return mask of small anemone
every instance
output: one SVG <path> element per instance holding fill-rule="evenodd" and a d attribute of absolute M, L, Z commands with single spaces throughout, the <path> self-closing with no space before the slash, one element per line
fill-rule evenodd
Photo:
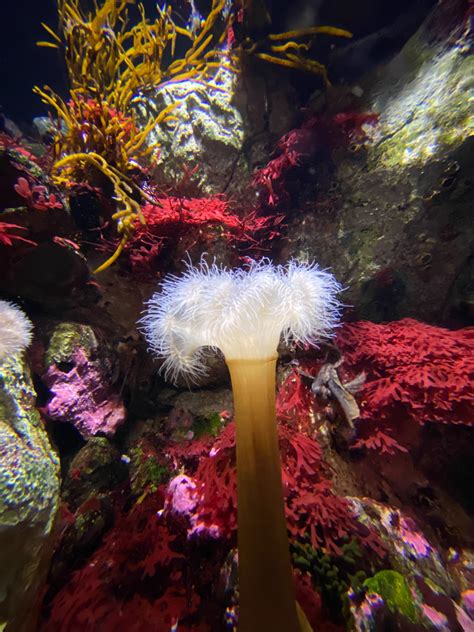
<path fill-rule="evenodd" d="M 0 362 L 17 353 L 21 352 L 30 344 L 32 337 L 32 324 L 20 308 L 13 304 L 6 301 L 0 301 Z"/>

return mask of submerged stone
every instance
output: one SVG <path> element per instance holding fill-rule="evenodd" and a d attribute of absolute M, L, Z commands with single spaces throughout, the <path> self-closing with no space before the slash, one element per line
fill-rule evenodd
<path fill-rule="evenodd" d="M 175 83 L 171 82 L 158 87 L 155 94 L 139 99 L 136 107 L 144 122 L 152 116 L 158 115 L 161 110 L 170 105 L 176 104 L 173 115 L 177 119 L 173 123 L 156 127 L 148 136 L 149 145 L 159 144 L 159 153 L 156 164 L 156 173 L 161 179 L 170 184 L 180 183 L 185 175 L 185 168 L 190 172 L 196 170 L 191 179 L 207 195 L 222 192 L 231 177 L 241 154 L 244 138 L 244 122 L 241 114 L 233 102 L 234 92 L 238 75 L 224 68 L 220 68 L 214 77 L 207 81 L 191 79 Z"/>
<path fill-rule="evenodd" d="M 360 102 L 360 110 L 378 114 L 378 123 L 367 127 L 368 142 L 363 147 L 356 144 L 344 155 L 333 155 L 335 171 L 329 189 L 321 192 L 322 205 L 329 210 L 306 209 L 289 223 L 284 255 L 310 260 L 317 259 L 321 264 L 330 266 L 337 278 L 349 288 L 345 296 L 346 303 L 356 306 L 358 318 L 381 322 L 410 316 L 425 320 L 443 319 L 472 304 L 472 265 L 471 261 L 472 221 L 471 216 L 474 120 L 470 95 L 474 79 L 474 57 L 469 54 L 470 36 L 457 1 L 439 3 L 424 23 L 393 60 L 361 81 L 364 95 Z M 314 178 L 323 181 L 322 169 Z"/>
<path fill-rule="evenodd" d="M 113 387 L 113 364 L 110 354 L 105 346 L 100 344 L 99 340 L 91 327 L 74 323 L 60 323 L 55 329 L 51 337 L 45 360 L 47 368 L 42 378 L 52 395 L 47 405 L 48 416 L 56 421 L 72 423 L 85 439 L 97 434 L 113 435 L 117 428 L 125 421 L 125 409 L 120 397 Z"/>
<path fill-rule="evenodd" d="M 52 447 L 35 404 L 36 393 L 33 388 L 29 371 L 19 356 L 13 356 L 0 365 L 0 595 L 0 629 L 13 632 L 23 632 L 34 630 L 36 609 L 52 552 L 53 527 L 59 504 L 59 459 Z"/>

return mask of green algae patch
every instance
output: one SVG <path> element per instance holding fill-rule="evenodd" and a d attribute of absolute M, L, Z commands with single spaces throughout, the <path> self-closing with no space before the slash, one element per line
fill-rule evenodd
<path fill-rule="evenodd" d="M 46 365 L 48 366 L 54 363 L 69 361 L 73 353 L 77 348 L 96 349 L 98 345 L 97 339 L 93 331 L 90 327 L 73 323 L 60 323 L 55 328 L 48 347 L 45 359 Z"/>
<path fill-rule="evenodd" d="M 413 599 L 410 588 L 403 575 L 393 570 L 382 570 L 372 577 L 365 580 L 363 584 L 368 592 L 380 595 L 391 612 L 400 614 L 406 617 L 410 622 L 415 623 L 418 619 L 418 612 Z"/>
<path fill-rule="evenodd" d="M 416 36 L 401 54 L 402 58 L 412 53 L 416 43 L 419 51 L 415 67 L 417 71 L 402 87 L 395 80 L 375 97 L 373 107 L 381 116 L 370 158 L 371 163 L 384 168 L 406 167 L 425 163 L 455 149 L 474 133 L 474 119 L 470 97 L 474 82 L 474 59 L 466 53 L 461 41 L 457 46 L 432 48 L 417 41 Z M 392 68 L 388 67 L 388 77 Z"/>

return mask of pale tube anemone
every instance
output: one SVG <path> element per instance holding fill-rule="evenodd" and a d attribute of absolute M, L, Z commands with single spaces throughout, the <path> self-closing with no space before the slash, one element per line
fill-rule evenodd
<path fill-rule="evenodd" d="M 203 357 L 206 349 L 221 349 L 231 375 L 235 412 L 238 491 L 239 621 L 239 632 L 298 632 L 309 627 L 295 601 L 288 539 L 286 526 L 275 408 L 275 383 L 277 348 L 282 336 L 285 340 L 312 344 L 320 338 L 330 335 L 338 320 L 340 304 L 335 297 L 341 288 L 332 275 L 316 266 L 291 262 L 286 266 L 276 266 L 266 260 L 250 263 L 247 269 L 230 270 L 201 262 L 197 268 L 189 266 L 184 276 L 166 278 L 159 292 L 152 296 L 141 325 L 152 351 L 164 360 L 163 368 L 166 377 L 175 380 L 181 373 L 195 379 L 205 371 Z"/>
<path fill-rule="evenodd" d="M 31 343 L 33 326 L 31 322 L 20 308 L 13 304 L 6 301 L 0 300 L 0 362 L 24 350 Z"/>

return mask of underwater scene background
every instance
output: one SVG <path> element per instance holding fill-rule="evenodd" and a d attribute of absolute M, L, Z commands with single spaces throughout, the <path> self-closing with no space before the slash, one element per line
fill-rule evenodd
<path fill-rule="evenodd" d="M 7 632 L 205 632 L 474 631 L 474 298 L 473 215 L 474 117 L 473 4 L 472 0 L 294 0 L 171 0 L 167 3 L 129 0 L 24 0 L 2 7 L 0 56 L 0 630 Z"/>

